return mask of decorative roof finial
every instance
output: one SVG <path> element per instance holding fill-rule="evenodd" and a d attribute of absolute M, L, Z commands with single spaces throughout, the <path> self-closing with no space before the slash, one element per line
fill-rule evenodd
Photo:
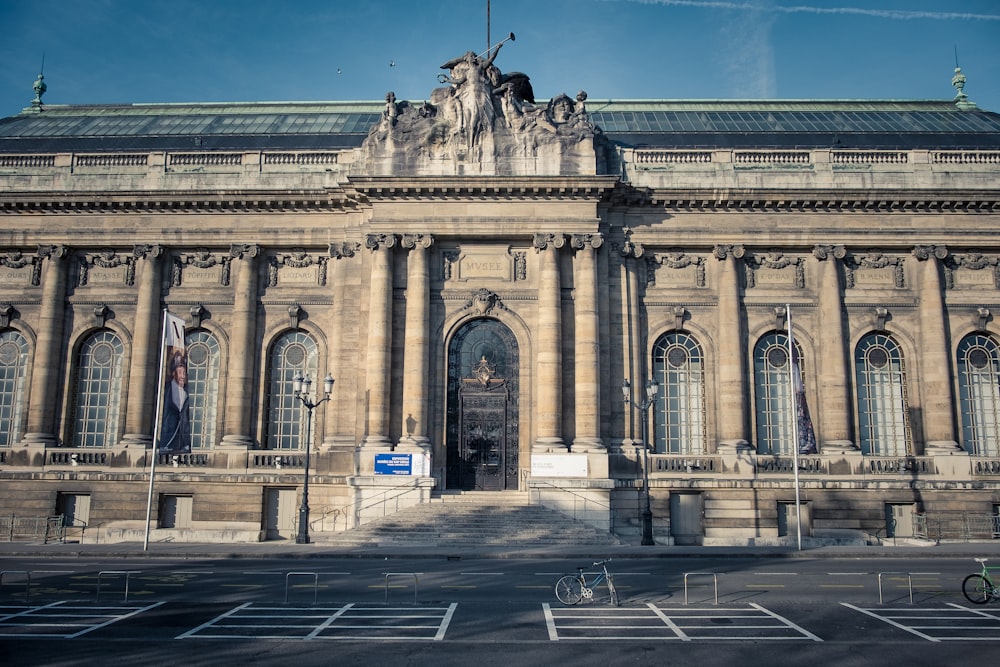
<path fill-rule="evenodd" d="M 951 82 L 957 93 L 954 99 L 957 106 L 961 109 L 973 109 L 977 106 L 968 100 L 968 96 L 965 94 L 964 89 L 967 79 L 958 65 L 957 46 L 955 48 L 955 70 Z"/>
<path fill-rule="evenodd" d="M 35 97 L 32 101 L 32 107 L 37 111 L 42 111 L 42 96 L 48 88 L 44 82 L 44 77 L 43 73 L 44 67 L 44 55 L 43 53 L 42 63 L 39 74 L 33 85 L 33 89 L 35 93 Z"/>

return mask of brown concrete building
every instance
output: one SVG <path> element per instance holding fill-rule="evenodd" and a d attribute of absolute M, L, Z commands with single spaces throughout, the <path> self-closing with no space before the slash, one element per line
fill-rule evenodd
<path fill-rule="evenodd" d="M 37 102 L 0 126 L 0 515 L 64 515 L 91 540 L 142 539 L 151 459 L 158 460 L 152 518 L 157 540 L 255 540 L 294 536 L 308 450 L 312 534 L 339 532 L 447 489 L 520 493 L 621 535 L 637 535 L 647 488 L 657 543 L 758 544 L 795 540 L 796 485 L 806 540 L 863 540 L 885 535 L 994 536 L 1000 493 L 1000 115 L 978 109 L 963 94 L 950 101 L 605 101 L 559 95 L 536 105 L 524 75 L 506 75 L 473 54 L 445 64 L 450 82 L 423 102 L 158 105 L 50 106 Z M 191 449 L 155 452 L 163 311 L 185 320 Z M 798 454 L 788 338 L 788 313 L 818 448 Z M 336 381 L 330 399 L 309 412 L 294 395 L 294 378 L 305 375 L 316 388 L 328 374 Z M 641 409 L 649 380 L 658 382 L 649 409 Z M 646 471 L 638 446 L 649 443 Z"/>

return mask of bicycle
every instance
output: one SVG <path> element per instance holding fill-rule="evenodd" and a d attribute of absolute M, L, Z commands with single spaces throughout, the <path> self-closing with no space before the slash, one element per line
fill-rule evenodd
<path fill-rule="evenodd" d="M 990 574 L 991 569 L 1000 571 L 1000 566 L 986 566 L 988 558 L 974 558 L 976 562 L 981 563 L 981 573 L 968 575 L 963 582 L 962 587 L 965 597 L 974 604 L 985 604 L 992 600 L 1000 601 L 1000 586 L 995 585 Z"/>
<path fill-rule="evenodd" d="M 621 605 L 613 580 L 612 574 L 608 572 L 607 565 L 611 558 L 593 563 L 593 566 L 599 566 L 603 569 L 589 583 L 584 572 L 585 567 L 578 567 L 577 575 L 567 575 L 559 579 L 555 586 L 555 592 L 557 599 L 565 605 L 570 606 L 578 604 L 584 599 L 593 599 L 595 589 L 603 582 L 606 586 L 610 595 L 611 604 L 616 607 Z"/>

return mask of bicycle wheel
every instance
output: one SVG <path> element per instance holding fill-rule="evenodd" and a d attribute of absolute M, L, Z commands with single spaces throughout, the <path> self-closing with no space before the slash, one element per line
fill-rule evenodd
<path fill-rule="evenodd" d="M 557 599 L 565 605 L 571 606 L 579 603 L 583 596 L 583 588 L 579 578 L 571 575 L 567 575 L 558 580 L 555 586 L 555 592 Z"/>
<path fill-rule="evenodd" d="M 991 599 L 992 587 L 980 574 L 972 574 L 965 578 L 962 585 L 963 592 L 966 598 L 971 602 L 975 604 L 985 604 Z"/>
<path fill-rule="evenodd" d="M 616 607 L 620 606 L 620 601 L 611 575 L 609 575 L 607 579 L 607 585 L 610 595 L 611 604 Z"/>

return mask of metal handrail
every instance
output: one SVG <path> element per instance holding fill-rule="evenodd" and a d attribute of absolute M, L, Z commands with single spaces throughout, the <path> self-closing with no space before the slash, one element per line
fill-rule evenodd
<path fill-rule="evenodd" d="M 608 511 L 610 522 L 610 533 L 616 535 L 616 529 L 618 514 L 618 510 L 614 509 L 610 504 L 606 504 L 565 488 L 544 480 L 533 480 L 532 484 L 536 486 L 544 485 L 549 488 L 556 489 L 576 497 L 581 498 L 584 502 L 584 512 L 587 512 L 587 504 L 591 503 Z M 576 513 L 576 506 L 574 502 L 572 518 L 575 520 L 579 520 Z M 565 513 L 562 509 L 554 508 L 558 511 Z"/>

